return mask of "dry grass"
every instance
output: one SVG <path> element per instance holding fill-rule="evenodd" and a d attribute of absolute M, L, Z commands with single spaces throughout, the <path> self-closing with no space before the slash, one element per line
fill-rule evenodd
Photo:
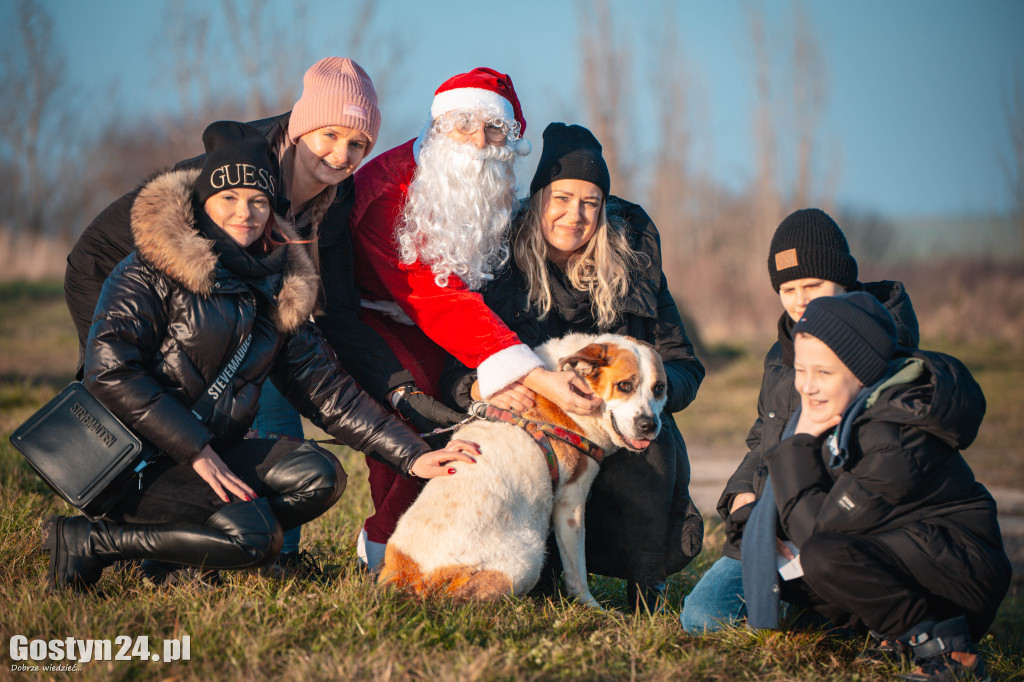
<path fill-rule="evenodd" d="M 69 379 L 75 364 L 75 337 L 57 285 L 9 286 L 0 288 L 0 357 L 0 511 L 0 633 L 46 639 L 84 638 L 111 639 L 117 635 L 148 636 L 155 652 L 162 639 L 191 635 L 191 661 L 167 664 L 134 660 L 82 664 L 74 679 L 258 679 L 671 680 L 808 680 L 890 680 L 898 669 L 854 663 L 864 641 L 836 639 L 816 630 L 752 633 L 740 628 L 698 638 L 683 635 L 676 620 L 685 595 L 720 553 L 724 535 L 716 524 L 709 525 L 704 553 L 669 582 L 669 610 L 657 616 L 635 616 L 626 612 L 622 581 L 592 576 L 593 593 L 609 610 L 596 612 L 544 597 L 510 599 L 488 605 L 457 606 L 442 600 L 418 602 L 379 588 L 357 567 L 353 538 L 370 506 L 362 456 L 346 449 L 335 448 L 351 478 L 341 502 L 305 529 L 303 544 L 323 558 L 328 578 L 324 583 L 279 581 L 246 571 L 229 576 L 225 587 L 208 591 L 192 586 L 151 590 L 125 571 L 108 570 L 101 584 L 106 596 L 50 597 L 41 590 L 47 561 L 38 543 L 38 518 L 67 510 L 36 478 L 6 440 L 10 430 Z M 730 444 L 742 439 L 753 417 L 763 349 L 757 353 L 708 356 L 710 372 L 697 401 L 680 419 L 688 442 Z M 1017 584 L 981 647 L 996 679 L 1024 679 L 1024 595 Z M 988 391 L 1007 391 L 1005 415 L 991 406 L 990 418 L 1010 422 L 1024 400 L 1019 391 L 1024 381 L 1007 377 L 1007 362 L 1019 355 L 968 346 L 963 350 Z M 1015 437 L 1004 423 L 991 434 L 993 451 L 1014 460 L 1018 449 L 1005 450 L 1002 439 Z"/>
<path fill-rule="evenodd" d="M 62 277 L 65 269 L 65 260 L 71 246 L 66 240 L 26 233 L 22 230 L 16 230 L 7 225 L 0 224 L 0 282 L 55 280 Z"/>

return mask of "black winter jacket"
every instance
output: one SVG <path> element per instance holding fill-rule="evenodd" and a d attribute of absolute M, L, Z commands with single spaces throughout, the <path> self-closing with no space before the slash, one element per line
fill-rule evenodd
<path fill-rule="evenodd" d="M 211 243 L 196 230 L 192 210 L 193 188 L 199 169 L 171 171 L 154 179 L 140 190 L 131 210 L 131 227 L 137 249 L 114 269 L 102 290 L 87 343 L 83 380 L 90 391 L 138 433 L 180 463 L 188 462 L 208 444 L 218 451 L 242 439 L 256 415 L 262 383 L 269 377 L 302 414 L 349 446 L 392 464 L 404 473 L 429 446 L 363 392 L 339 366 L 333 353 L 309 318 L 316 301 L 318 280 L 303 246 L 288 244 L 288 264 L 283 274 L 267 277 L 260 288 L 273 292 L 273 302 L 255 292 L 220 263 Z M 244 358 L 206 423 L 198 421 L 189 411 L 249 333 L 253 340 Z M 278 219 L 285 236 L 295 238 L 291 228 Z"/>
<path fill-rule="evenodd" d="M 485 302 L 524 342 L 532 347 L 571 332 L 624 334 L 651 343 L 661 355 L 666 369 L 668 398 L 665 408 L 667 414 L 679 412 L 692 402 L 705 375 L 704 367 L 696 357 L 662 270 L 660 238 L 656 226 L 640 205 L 609 196 L 609 211 L 618 216 L 626 226 L 627 238 L 632 248 L 647 257 L 646 266 L 635 276 L 633 285 L 623 302 L 622 314 L 610 329 L 587 328 L 571 325 L 555 308 L 543 321 L 530 305 L 525 280 L 521 271 L 512 263 L 507 264 L 482 291 Z M 441 381 L 442 393 L 450 404 L 464 409 L 470 404 L 469 389 L 476 377 L 475 372 L 452 360 L 447 367 Z"/>
<path fill-rule="evenodd" d="M 871 535 L 888 544 L 914 574 L 931 569 L 928 564 L 958 561 L 980 576 L 990 571 L 1008 576 L 1009 564 L 1003 550 L 994 501 L 984 486 L 977 482 L 960 452 L 974 441 L 985 412 L 985 396 L 965 366 L 956 359 L 938 352 L 914 351 L 910 357 L 892 361 L 897 373 L 874 392 L 862 414 L 854 416 L 846 463 L 831 469 L 828 464 L 832 451 L 827 433 L 818 438 L 800 433 L 769 448 L 766 459 L 779 509 L 780 528 L 799 547 L 813 534 L 825 532 Z"/>
<path fill-rule="evenodd" d="M 718 502 L 717 509 L 721 517 L 727 521 L 727 539 L 722 554 L 735 559 L 740 559 L 740 538 L 753 505 L 745 505 L 730 516 L 729 509 L 735 495 L 746 492 L 753 492 L 759 500 L 763 490 L 767 473 L 764 458 L 766 451 L 779 442 L 786 424 L 800 404 L 800 398 L 795 388 L 792 362 L 793 342 L 790 332 L 794 322 L 785 311 L 779 321 L 779 339 L 766 354 L 762 384 L 758 399 L 758 415 L 748 434 L 746 441 L 748 452 L 728 482 Z M 867 291 L 880 301 L 895 321 L 900 345 L 909 348 L 916 348 L 919 343 L 918 322 L 910 299 L 902 283 L 893 280 L 860 284 L 850 289 Z"/>
<path fill-rule="evenodd" d="M 348 217 L 354 200 L 354 180 L 350 177 L 338 186 L 336 196 L 320 223 L 318 246 L 322 285 L 316 322 L 340 359 L 343 367 L 374 397 L 383 403 L 392 388 L 413 381 L 412 375 L 402 367 L 379 335 L 361 321 L 358 294 L 353 278 L 353 255 Z M 84 231 L 69 255 L 65 279 L 65 297 L 82 343 L 86 339 L 103 282 L 117 264 L 135 249 L 130 223 L 130 212 L 140 187 L 114 202 L 98 215 Z M 267 137 L 273 150 L 277 148 L 287 134 L 290 112 L 279 116 L 249 123 Z M 199 156 L 178 163 L 174 169 L 201 168 L 205 156 Z M 279 200 L 279 210 L 287 211 L 287 200 Z M 300 239 L 308 238 L 309 234 L 299 234 Z"/>

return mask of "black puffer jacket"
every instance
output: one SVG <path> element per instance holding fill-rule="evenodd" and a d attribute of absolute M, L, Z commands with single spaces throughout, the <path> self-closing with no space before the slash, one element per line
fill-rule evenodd
<path fill-rule="evenodd" d="M 132 209 L 132 232 L 138 249 L 119 264 L 104 285 L 88 339 L 83 380 L 91 392 L 136 431 L 178 462 L 188 462 L 208 444 L 218 451 L 243 438 L 256 415 L 262 383 L 270 376 L 295 408 L 325 430 L 352 447 L 391 463 L 405 473 L 414 459 L 430 448 L 356 386 L 352 378 L 341 370 L 332 351 L 308 319 L 316 301 L 317 279 L 304 248 L 287 244 L 288 262 L 283 274 L 266 277 L 258 286 L 274 299 L 257 294 L 219 262 L 211 242 L 196 231 L 192 210 L 193 189 L 198 169 L 172 171 L 157 177 L 141 189 Z M 253 342 L 206 424 L 198 421 L 189 411 L 249 333 Z M 295 238 L 288 225 L 281 224 L 284 235 Z"/>
<path fill-rule="evenodd" d="M 936 352 L 914 351 L 910 357 L 892 361 L 897 373 L 874 392 L 863 412 L 853 420 L 846 463 L 831 469 L 827 433 L 818 438 L 800 433 L 768 449 L 766 460 L 779 506 L 780 529 L 799 547 L 813 534 L 825 532 L 871 535 L 888 544 L 915 575 L 931 570 L 930 565 L 958 562 L 973 575 L 992 575 L 996 584 L 1008 579 L 1009 571 L 996 516 L 996 504 L 984 486 L 979 483 L 959 452 L 973 442 L 985 412 L 985 397 L 968 370 L 955 358 Z"/>
<path fill-rule="evenodd" d="M 317 323 L 341 360 L 343 367 L 374 397 L 383 403 L 390 389 L 413 381 L 412 375 L 402 367 L 380 337 L 360 320 L 358 294 L 353 281 L 353 255 L 348 217 L 354 200 L 353 179 L 349 178 L 338 186 L 336 196 L 321 220 L 318 243 L 322 285 Z M 86 339 L 103 282 L 117 264 L 135 249 L 130 224 L 130 213 L 139 188 L 115 201 L 96 217 L 84 231 L 69 255 L 65 279 L 66 301 L 82 342 Z M 269 139 L 272 149 L 278 149 L 286 138 L 290 112 L 279 116 L 249 123 Z M 174 169 L 200 168 L 205 157 L 200 156 L 178 163 Z M 279 201 L 279 210 L 287 211 L 286 201 Z M 310 237 L 300 233 L 302 239 Z"/>
<path fill-rule="evenodd" d="M 740 538 L 752 505 L 741 507 L 730 518 L 729 509 L 735 495 L 746 492 L 761 497 L 767 473 L 764 458 L 766 451 L 780 441 L 785 425 L 800 404 L 800 398 L 794 386 L 793 343 L 790 331 L 794 323 L 787 313 L 783 313 L 779 322 L 779 339 L 766 354 L 762 384 L 758 399 L 758 416 L 748 434 L 746 442 L 749 451 L 728 482 L 718 502 L 717 509 L 721 517 L 727 521 L 727 540 L 722 554 L 736 559 L 740 559 Z M 880 301 L 896 322 L 899 345 L 915 349 L 919 343 L 918 322 L 910 299 L 901 283 L 893 280 L 860 284 L 850 289 L 866 291 Z"/>

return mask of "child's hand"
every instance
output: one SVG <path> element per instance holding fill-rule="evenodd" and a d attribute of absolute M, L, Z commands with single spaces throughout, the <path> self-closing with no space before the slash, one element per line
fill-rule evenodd
<path fill-rule="evenodd" d="M 827 418 L 824 422 L 815 421 L 812 417 L 810 411 L 805 408 L 801 410 L 801 414 L 795 430 L 795 434 L 808 434 L 817 437 L 826 431 L 839 425 L 842 419 L 841 415 L 837 415 Z"/>

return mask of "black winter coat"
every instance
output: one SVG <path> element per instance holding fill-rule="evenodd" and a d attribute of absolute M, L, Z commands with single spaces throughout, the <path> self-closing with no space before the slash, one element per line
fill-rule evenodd
<path fill-rule="evenodd" d="M 624 334 L 651 343 L 662 357 L 667 375 L 667 400 L 662 417 L 662 433 L 643 456 L 621 451 L 605 460 L 591 490 L 586 512 L 587 567 L 590 572 L 643 582 L 681 570 L 701 549 L 704 523 L 688 495 L 690 469 L 685 444 L 672 415 L 692 403 L 706 372 L 696 356 L 662 270 L 660 239 L 656 226 L 641 206 L 611 196 L 608 212 L 622 224 L 631 247 L 647 258 L 644 268 L 634 276 L 633 285 L 624 300 L 619 318 L 609 329 L 597 329 L 590 315 L 584 323 L 566 321 L 576 317 L 558 309 L 556 302 L 545 320 L 530 305 L 523 273 L 511 261 L 482 292 L 485 301 L 523 342 L 533 347 L 571 332 Z M 449 402 L 464 409 L 471 403 L 469 391 L 476 374 L 451 358 L 441 379 L 441 390 Z"/>
<path fill-rule="evenodd" d="M 258 284 L 269 296 L 258 294 L 221 264 L 211 242 L 195 230 L 191 202 L 198 169 L 173 171 L 155 178 L 140 190 L 131 210 L 131 227 L 137 249 L 114 269 L 102 290 L 87 343 L 83 380 L 89 390 L 132 428 L 179 463 L 188 462 L 208 444 L 218 451 L 242 439 L 256 415 L 262 383 L 269 377 L 300 412 L 336 438 L 405 472 L 418 456 L 430 449 L 422 440 L 365 394 L 341 368 L 309 317 L 316 301 L 318 281 L 304 247 L 288 244 L 288 263 L 283 274 L 269 276 Z M 251 344 L 228 387 L 216 402 L 212 416 L 203 424 L 189 410 L 223 368 L 245 337 L 252 334 Z M 294 239 L 294 233 L 279 219 L 284 234 Z"/>
<path fill-rule="evenodd" d="M 320 223 L 318 243 L 322 285 L 316 322 L 342 362 L 342 366 L 374 397 L 383 403 L 392 388 L 413 381 L 412 375 L 400 365 L 379 335 L 360 320 L 359 297 L 353 278 L 353 255 L 348 217 L 354 200 L 354 180 L 349 178 L 338 186 L 336 196 Z M 65 297 L 82 344 L 87 336 L 103 283 L 115 266 L 136 248 L 130 227 L 130 211 L 140 188 L 121 197 L 100 213 L 84 231 L 69 255 L 65 279 Z M 275 150 L 286 136 L 290 112 L 279 116 L 249 123 L 267 137 Z M 205 156 L 199 156 L 178 163 L 174 169 L 201 168 Z M 287 201 L 279 198 L 279 211 L 287 211 Z M 300 233 L 299 238 L 306 239 L 309 235 Z M 286 186 L 279 180 L 278 186 Z"/>
<path fill-rule="evenodd" d="M 800 433 L 769 448 L 766 458 L 779 511 L 780 529 L 799 547 L 813 534 L 828 532 L 870 535 L 887 544 L 915 576 L 931 570 L 931 564 L 960 566 L 965 575 L 993 577 L 981 582 L 994 588 L 1009 577 L 1009 563 L 1003 550 L 994 499 L 978 481 L 959 452 L 973 442 L 985 412 L 985 396 L 965 366 L 954 358 L 937 352 L 913 351 L 912 356 L 892 362 L 898 373 L 876 390 L 864 411 L 853 420 L 846 463 L 831 469 L 828 465 L 831 454 L 826 433 L 818 438 Z"/>
<path fill-rule="evenodd" d="M 800 404 L 800 398 L 795 388 L 792 362 L 793 342 L 790 332 L 794 322 L 785 311 L 779 321 L 779 339 L 766 354 L 762 384 L 758 399 L 758 415 L 748 434 L 746 441 L 748 452 L 728 482 L 718 502 L 717 509 L 721 517 L 727 521 L 727 540 L 723 550 L 724 555 L 736 559 L 740 559 L 740 541 L 745 524 L 753 505 L 742 507 L 730 516 L 729 509 L 735 495 L 746 492 L 753 492 L 759 500 L 763 490 L 767 473 L 764 457 L 768 449 L 779 443 L 786 424 Z M 909 348 L 916 348 L 919 343 L 918 322 L 910 299 L 902 283 L 893 280 L 860 284 L 850 289 L 867 291 L 880 301 L 895 321 L 900 345 Z"/>

